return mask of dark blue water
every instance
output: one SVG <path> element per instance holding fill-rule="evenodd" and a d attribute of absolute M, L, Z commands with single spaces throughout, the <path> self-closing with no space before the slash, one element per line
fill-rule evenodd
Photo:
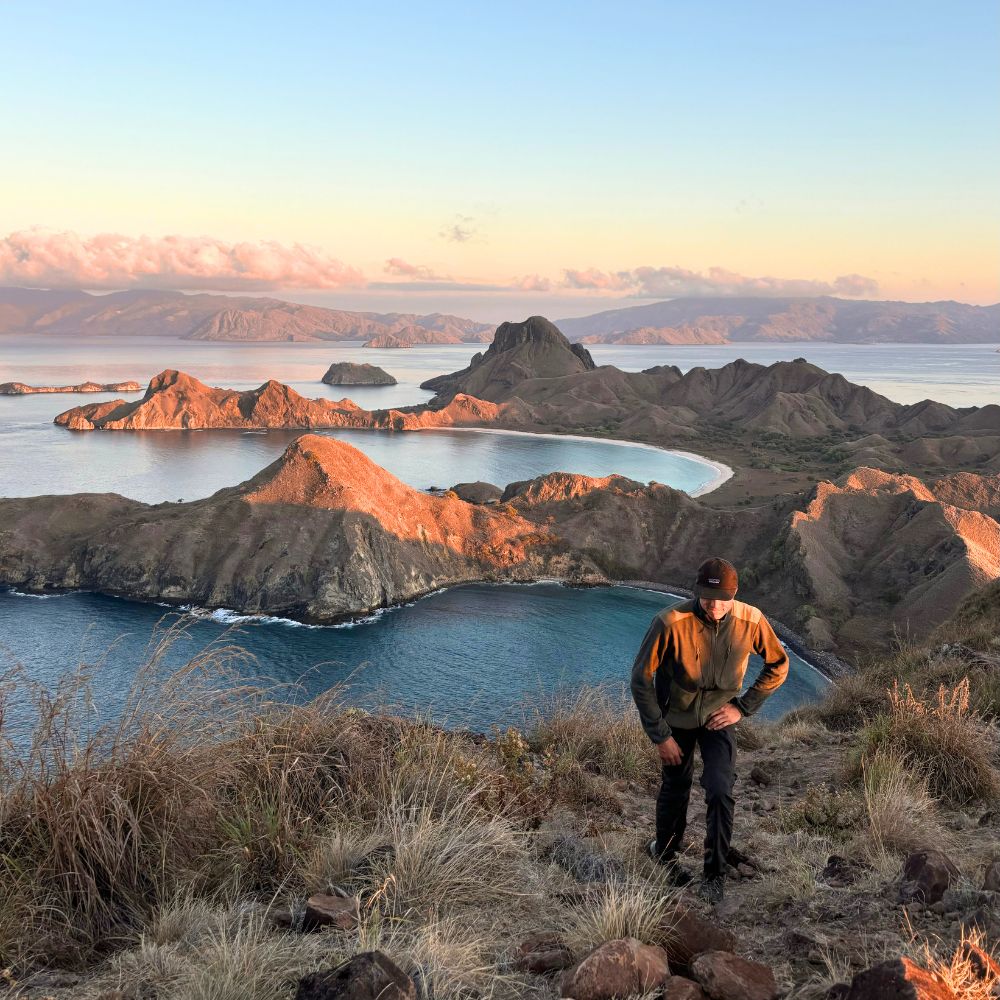
<path fill-rule="evenodd" d="M 245 677 L 299 683 L 300 689 L 282 694 L 291 700 L 312 697 L 335 685 L 347 683 L 347 701 L 366 708 L 429 716 L 440 724 L 488 731 L 492 725 L 518 724 L 548 693 L 582 684 L 624 684 L 646 628 L 656 611 L 680 599 L 663 594 L 627 588 L 576 589 L 548 583 L 531 585 L 470 585 L 452 588 L 347 627 L 308 627 L 280 621 L 232 623 L 237 617 L 226 613 L 196 620 L 169 653 L 168 661 L 177 667 L 213 643 L 238 643 L 256 658 L 245 670 Z M 148 655 L 151 636 L 167 612 L 165 608 L 86 594 L 36 598 L 0 592 L 0 669 L 20 662 L 28 675 L 52 688 L 67 671 L 85 664 L 93 669 L 93 716 L 105 720 L 118 717 L 130 682 Z M 765 706 L 762 717 L 773 718 L 797 705 L 817 698 L 828 682 L 793 653 L 789 679 Z"/>

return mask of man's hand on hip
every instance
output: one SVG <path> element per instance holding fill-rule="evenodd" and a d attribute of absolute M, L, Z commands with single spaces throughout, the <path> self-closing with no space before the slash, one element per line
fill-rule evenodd
<path fill-rule="evenodd" d="M 668 739 L 657 744 L 657 751 L 663 763 L 671 766 L 675 766 L 680 764 L 682 760 L 682 753 L 679 745 L 673 737 L 669 737 Z"/>
<path fill-rule="evenodd" d="M 715 711 L 708 718 L 706 724 L 706 728 L 713 730 L 718 730 L 729 726 L 739 721 L 742 717 L 742 713 L 735 705 L 728 703 Z"/>

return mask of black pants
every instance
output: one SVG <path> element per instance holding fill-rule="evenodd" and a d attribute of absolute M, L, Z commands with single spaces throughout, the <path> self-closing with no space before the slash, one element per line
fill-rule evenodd
<path fill-rule="evenodd" d="M 676 856 L 686 828 L 688 807 L 693 776 L 694 750 L 696 743 L 700 748 L 704 767 L 701 781 L 707 805 L 707 829 L 704 847 L 704 872 L 706 876 L 724 875 L 732 832 L 734 813 L 733 787 L 735 782 L 735 738 L 731 726 L 720 730 L 713 730 L 703 727 L 696 729 L 674 729 L 671 733 L 683 752 L 680 765 L 663 765 L 661 786 L 656 805 L 657 849 L 664 860 L 671 860 Z"/>

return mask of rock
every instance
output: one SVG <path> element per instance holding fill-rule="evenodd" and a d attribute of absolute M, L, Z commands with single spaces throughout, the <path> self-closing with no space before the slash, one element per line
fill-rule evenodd
<path fill-rule="evenodd" d="M 267 911 L 267 917 L 270 922 L 275 928 L 284 930 L 292 928 L 294 923 L 294 914 L 291 908 L 284 906 L 276 906 Z"/>
<path fill-rule="evenodd" d="M 992 861 L 987 867 L 984 876 L 983 889 L 989 891 L 1000 892 L 1000 861 Z"/>
<path fill-rule="evenodd" d="M 693 977 L 713 1000 L 776 1000 L 778 992 L 773 972 L 768 966 L 744 959 L 730 952 L 713 950 L 702 953 L 693 960 L 691 969 Z"/>
<path fill-rule="evenodd" d="M 476 482 L 456 484 L 450 488 L 459 498 L 466 502 L 480 504 L 498 501 L 504 492 L 501 488 L 488 482 L 476 481 Z"/>
<path fill-rule="evenodd" d="M 322 378 L 323 383 L 333 385 L 397 385 L 397 380 L 383 369 L 377 366 L 365 363 L 340 362 L 332 364 Z"/>
<path fill-rule="evenodd" d="M 929 905 L 941 899 L 953 880 L 959 876 L 958 869 L 943 852 L 935 849 L 929 849 L 911 853 L 905 861 L 899 893 L 900 899 L 904 901 L 914 900 Z"/>
<path fill-rule="evenodd" d="M 519 971 L 542 974 L 567 968 L 573 964 L 573 955 L 561 936 L 555 933 L 538 933 L 530 936 L 521 943 L 516 950 L 514 964 Z"/>
<path fill-rule="evenodd" d="M 853 885 L 862 875 L 871 871 L 870 866 L 858 860 L 848 859 L 838 855 L 830 855 L 820 874 L 819 878 L 829 886 L 833 888 L 841 888 Z"/>
<path fill-rule="evenodd" d="M 775 776 L 773 765 L 767 764 L 755 764 L 751 770 L 750 775 L 750 779 L 758 785 L 766 787 L 771 785 L 774 780 Z"/>
<path fill-rule="evenodd" d="M 689 975 L 692 959 L 704 951 L 732 952 L 737 946 L 735 935 L 715 921 L 706 919 L 690 908 L 680 905 L 661 926 L 665 934 L 665 948 L 672 969 Z"/>
<path fill-rule="evenodd" d="M 698 984 L 691 980 L 680 976 L 671 976 L 665 985 L 662 995 L 662 1000 L 710 1000 Z"/>
<path fill-rule="evenodd" d="M 564 973 L 561 986 L 561 996 L 581 1000 L 606 1000 L 650 992 L 664 985 L 671 977 L 666 953 L 658 947 L 643 944 L 634 938 L 625 938 L 606 942 L 600 945 L 578 964 Z"/>
<path fill-rule="evenodd" d="M 855 975 L 846 1000 L 958 1000 L 953 991 L 936 976 L 904 957 L 880 963 Z"/>
<path fill-rule="evenodd" d="M 344 930 L 352 929 L 357 925 L 359 917 L 359 899 L 354 896 L 346 897 L 324 893 L 317 893 L 307 898 L 304 925 L 304 930 L 314 930 L 324 926 L 329 926 Z"/>
<path fill-rule="evenodd" d="M 384 954 L 378 951 L 359 953 L 335 969 L 313 972 L 301 978 L 294 1000 L 416 1000 L 416 990 L 413 981 Z"/>
<path fill-rule="evenodd" d="M 1000 962 L 994 956 L 978 945 L 970 941 L 965 941 L 962 946 L 963 956 L 968 962 L 973 973 L 978 979 L 994 982 L 1000 982 Z"/>

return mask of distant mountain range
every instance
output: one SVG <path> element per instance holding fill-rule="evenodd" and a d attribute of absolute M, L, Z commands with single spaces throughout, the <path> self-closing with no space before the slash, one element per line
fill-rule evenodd
<path fill-rule="evenodd" d="M 495 326 L 438 313 L 427 315 L 341 311 L 262 297 L 233 297 L 220 295 L 141 290 L 95 295 L 82 291 L 55 291 L 0 287 L 0 332 L 79 336 L 163 336 L 191 340 L 230 341 L 323 341 L 366 340 L 382 337 L 438 343 L 489 342 Z"/>
<path fill-rule="evenodd" d="M 0 333 L 33 333 L 72 336 L 165 336 L 193 340 L 232 341 L 365 341 L 368 345 L 402 347 L 423 344 L 490 343 L 495 326 L 441 313 L 426 314 L 358 312 L 303 305 L 265 297 L 245 297 L 144 290 L 95 295 L 83 291 L 0 288 Z M 756 342 L 907 343 L 1000 343 L 1000 304 L 982 307 L 955 302 L 919 303 L 845 300 L 831 297 L 797 298 L 684 298 L 606 311 L 583 317 L 557 321 L 560 328 L 572 342 L 627 344 L 711 344 Z"/>
<path fill-rule="evenodd" d="M 825 296 L 808 298 L 712 297 L 690 297 L 607 311 L 583 317 L 555 321 L 570 341 L 586 343 L 643 344 L 710 344 L 752 342 L 912 343 L 1000 343 L 1000 304 L 977 306 L 952 301 L 925 303 L 878 301 L 854 301 Z"/>

